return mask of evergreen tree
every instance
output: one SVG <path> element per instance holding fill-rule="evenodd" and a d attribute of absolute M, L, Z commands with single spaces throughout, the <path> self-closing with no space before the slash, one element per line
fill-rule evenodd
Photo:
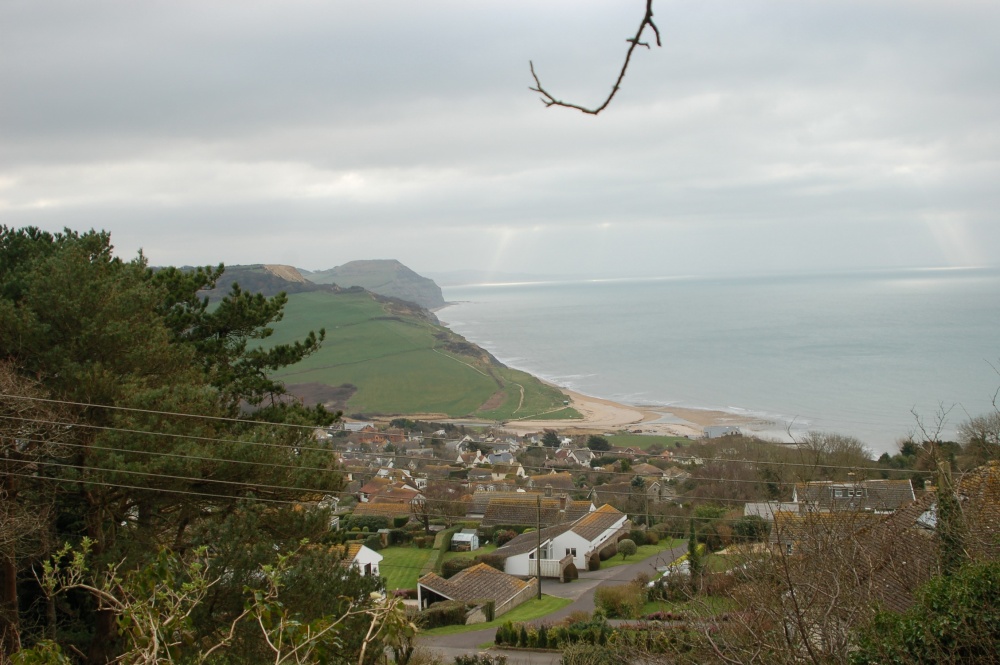
<path fill-rule="evenodd" d="M 688 556 L 689 568 L 692 584 L 692 589 L 696 594 L 700 586 L 700 581 L 703 567 L 701 554 L 699 550 L 696 534 L 694 517 L 690 521 L 688 548 Z"/>
<path fill-rule="evenodd" d="M 271 335 L 270 323 L 280 319 L 286 297 L 266 298 L 234 288 L 213 310 L 197 293 L 217 280 L 221 269 L 151 271 L 141 255 L 128 262 L 115 257 L 107 232 L 57 233 L 0 227 L 0 353 L 21 383 L 14 389 L 21 397 L 45 397 L 50 402 L 33 402 L 33 420 L 59 423 L 60 447 L 37 447 L 33 473 L 19 486 L 18 507 L 46 519 L 29 551 L 17 545 L 1 560 L 21 586 L 3 585 L 5 607 L 49 609 L 29 616 L 27 623 L 60 640 L 64 631 L 89 640 L 88 660 L 103 663 L 116 655 L 115 616 L 88 596 L 67 597 L 69 613 L 62 617 L 42 600 L 31 569 L 58 546 L 57 538 L 91 539 L 97 567 L 120 562 L 140 569 L 163 546 L 182 552 L 206 542 L 226 561 L 227 576 L 213 588 L 213 614 L 197 625 L 207 631 L 226 623 L 228 612 L 242 612 L 242 604 L 224 600 L 243 590 L 240 581 L 306 537 L 317 540 L 326 533 L 326 515 L 296 513 L 287 502 L 300 499 L 304 491 L 338 492 L 344 485 L 335 460 L 325 451 L 310 447 L 309 428 L 273 427 L 266 422 L 306 425 L 330 423 L 336 414 L 282 403 L 283 386 L 269 377 L 274 370 L 302 359 L 320 346 L 322 330 L 292 344 L 254 346 Z M 313 578 L 304 588 L 319 589 L 337 577 L 319 573 L 330 568 L 297 569 L 299 579 Z M 61 413 L 46 415 L 43 404 L 60 405 Z M 14 639 L 28 644 L 39 635 L 26 634 Z M 226 555 L 227 543 L 245 550 Z M 0 411 L 14 403 L 16 395 L 5 399 Z M 238 416 L 261 424 L 225 420 Z M 173 412 L 205 417 L 175 417 Z M 307 612 L 323 611 L 316 603 Z"/>

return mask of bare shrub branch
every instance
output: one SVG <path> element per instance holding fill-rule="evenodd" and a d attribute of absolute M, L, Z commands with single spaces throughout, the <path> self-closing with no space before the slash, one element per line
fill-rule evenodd
<path fill-rule="evenodd" d="M 642 36 L 647 27 L 654 32 L 657 47 L 662 46 L 660 31 L 653 21 L 653 0 L 646 0 L 646 10 L 638 29 L 633 37 L 626 39 L 629 44 L 624 61 L 617 78 L 607 98 L 598 106 L 591 108 L 557 99 L 544 88 L 534 67 L 533 62 L 529 62 L 530 70 L 536 86 L 528 89 L 538 93 L 542 96 L 541 100 L 546 107 L 557 106 L 575 109 L 587 114 L 597 115 L 606 108 L 619 90 L 629 65 L 633 53 L 639 45 L 650 50 L 650 43 L 642 41 Z"/>

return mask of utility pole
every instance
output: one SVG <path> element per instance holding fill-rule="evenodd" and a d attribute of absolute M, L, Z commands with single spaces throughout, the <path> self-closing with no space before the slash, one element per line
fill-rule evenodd
<path fill-rule="evenodd" d="M 536 495 L 536 532 L 537 536 L 536 553 L 536 569 L 537 591 L 537 597 L 540 601 L 542 596 L 541 587 L 541 518 L 541 495 Z"/>

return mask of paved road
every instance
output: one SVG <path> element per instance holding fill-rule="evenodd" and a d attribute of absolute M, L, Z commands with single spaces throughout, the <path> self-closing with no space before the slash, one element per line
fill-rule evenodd
<path fill-rule="evenodd" d="M 665 549 L 638 562 L 591 572 L 581 572 L 578 580 L 565 584 L 549 579 L 542 579 L 542 592 L 554 596 L 571 599 L 572 603 L 553 613 L 535 620 L 534 623 L 555 623 L 577 611 L 594 612 L 594 593 L 597 587 L 608 585 L 620 585 L 631 581 L 642 572 L 655 577 L 656 568 L 670 563 L 685 553 L 687 548 L 686 544 L 669 549 Z M 496 627 L 453 635 L 419 638 L 418 643 L 423 647 L 438 654 L 448 662 L 455 657 L 479 650 L 479 645 L 494 641 Z M 496 649 L 493 651 L 507 655 L 509 665 L 558 665 L 561 654 L 550 652 L 509 651 Z"/>

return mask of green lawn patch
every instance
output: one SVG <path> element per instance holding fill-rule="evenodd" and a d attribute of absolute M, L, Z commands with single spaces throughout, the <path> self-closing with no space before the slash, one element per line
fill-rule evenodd
<path fill-rule="evenodd" d="M 420 631 L 421 635 L 431 636 L 448 635 L 487 629 L 496 627 L 507 621 L 518 622 L 531 621 L 551 614 L 572 603 L 572 600 L 547 595 L 543 595 L 541 600 L 535 599 L 526 602 L 491 622 L 476 624 L 468 626 L 446 626 L 425 631 Z"/>
<path fill-rule="evenodd" d="M 735 604 L 731 599 L 713 596 L 699 596 L 682 602 L 651 601 L 644 604 L 642 610 L 642 616 L 659 611 L 679 613 L 683 612 L 695 617 L 712 617 L 735 609 Z"/>
<path fill-rule="evenodd" d="M 637 553 L 623 560 L 620 554 L 601 562 L 601 569 L 636 563 L 646 558 L 654 555 L 663 552 L 664 556 L 664 560 L 657 565 L 667 565 L 672 562 L 667 554 L 669 550 L 686 542 L 677 538 L 673 540 L 664 540 L 655 545 L 643 545 L 638 547 Z"/>
<path fill-rule="evenodd" d="M 421 569 L 435 552 L 434 550 L 403 546 L 383 548 L 379 553 L 384 557 L 380 565 L 380 571 L 386 582 L 386 590 L 390 592 L 396 589 L 416 589 L 419 573 Z"/>

